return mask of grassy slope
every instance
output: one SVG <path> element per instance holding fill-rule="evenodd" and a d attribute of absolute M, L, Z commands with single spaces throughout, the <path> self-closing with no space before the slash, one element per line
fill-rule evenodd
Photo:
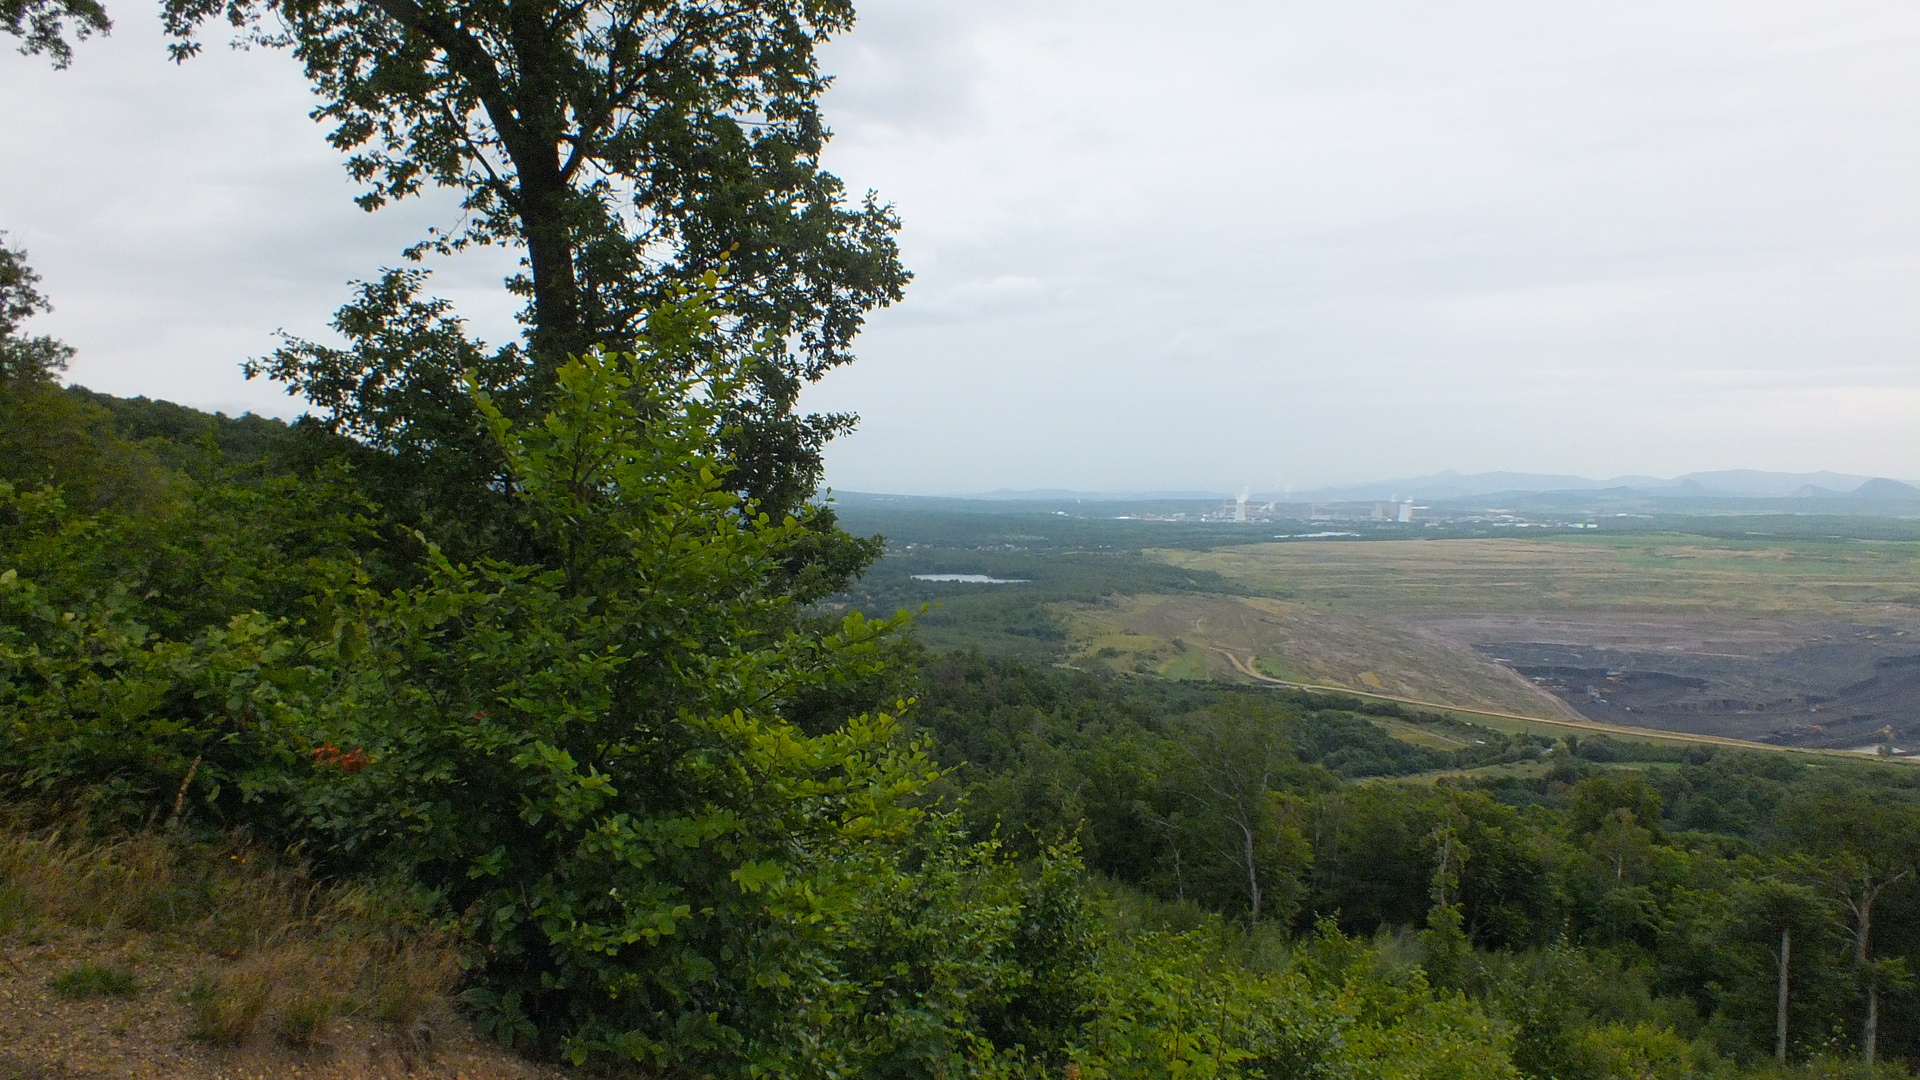
<path fill-rule="evenodd" d="M 458 968 L 453 944 L 413 911 L 406 898 L 359 886 L 325 887 L 249 845 L 193 842 L 150 832 L 108 842 L 0 821 L 0 1080 L 22 1077 L 400 1077 L 530 1078 L 557 1075 L 479 1041 L 453 1011 L 449 995 Z"/>
<path fill-rule="evenodd" d="M 851 529 L 888 535 L 888 555 L 843 603 L 881 612 L 932 605 L 918 623 L 921 639 L 936 651 L 969 646 L 1028 659 L 1167 678 L 1311 684 L 1511 715 L 1490 723 L 1551 722 L 1561 732 L 1586 723 L 1568 704 L 1471 648 L 1490 631 L 1456 625 L 1462 619 L 1565 618 L 1780 634 L 1789 620 L 1912 621 L 1920 600 L 1920 544 L 1908 539 L 1853 540 L 1812 533 L 1753 535 L 1712 518 L 1693 522 L 1699 533 L 1565 533 L 1535 537 L 1269 543 L 1264 529 L 1119 520 L 982 506 L 965 511 L 917 505 L 847 507 L 842 516 Z M 967 572 L 1028 579 L 1021 585 L 989 586 L 918 582 L 913 573 Z"/>
<path fill-rule="evenodd" d="M 1563 702 L 1446 635 L 1426 632 L 1408 616 L 1501 613 L 1704 620 L 1798 617 L 1855 621 L 1911 620 L 1920 594 L 1920 543 L 1743 539 L 1658 534 L 1507 539 L 1252 544 L 1207 550 L 1157 549 L 1148 553 L 1184 570 L 1217 574 L 1245 591 L 1241 596 L 1199 594 L 1110 596 L 1094 603 L 1059 603 L 1073 657 L 1122 669 L 1180 675 L 1327 685 L 1425 703 L 1439 703 L 1578 724 L 1581 717 Z M 1208 657 L 1202 676 L 1190 656 Z"/>
<path fill-rule="evenodd" d="M 1169 677 L 1209 677 L 1240 681 L 1277 680 L 1343 688 L 1426 702 L 1457 704 L 1574 721 L 1580 716 L 1557 699 L 1457 643 L 1407 633 L 1387 623 L 1313 605 L 1269 598 L 1187 594 L 1112 597 L 1093 604 L 1062 604 L 1056 609 L 1067 619 L 1071 653 L 1083 663 L 1102 663 L 1120 670 L 1149 671 Z M 1175 663 L 1188 662 L 1188 671 L 1175 671 Z M 1205 657 L 1204 671 L 1191 658 Z"/>
<path fill-rule="evenodd" d="M 1920 543 L 1739 541 L 1677 535 L 1597 536 L 1520 540 L 1468 540 L 1263 544 L 1199 552 L 1165 549 L 1154 552 L 1175 566 L 1216 572 L 1247 587 L 1353 612 L 1608 611 L 1750 615 L 1793 614 L 1856 618 L 1910 615 L 1920 596 Z"/>

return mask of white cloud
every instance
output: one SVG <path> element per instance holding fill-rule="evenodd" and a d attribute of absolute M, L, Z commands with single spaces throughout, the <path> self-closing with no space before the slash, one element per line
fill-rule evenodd
<path fill-rule="evenodd" d="M 946 93 L 967 106 L 923 127 L 845 79 L 857 122 L 832 152 L 835 168 L 898 199 L 909 223 L 905 247 L 922 278 L 906 304 L 875 319 L 857 368 L 836 375 L 814 400 L 864 412 L 867 425 L 831 453 L 834 482 L 852 488 L 965 491 L 1000 486 L 1233 486 L 1281 472 L 1304 483 L 1443 467 L 1668 473 L 1732 464 L 1920 475 L 1920 419 L 1898 408 L 1920 379 L 1920 135 L 1920 12 L 1902 4 L 1203 4 L 1053 3 L 980 10 L 939 37 L 973 84 Z M 960 325 L 924 326 L 915 305 L 943 308 L 956 284 L 1006 276 L 1037 280 L 1045 307 L 984 310 Z M 915 6 L 870 3 L 868 18 L 912 20 Z"/>
<path fill-rule="evenodd" d="M 279 52 L 214 49 L 183 65 L 170 64 L 152 12 L 109 5 L 117 24 L 111 37 L 82 43 L 69 70 L 53 71 L 40 59 L 0 54 L 0 144 L 7 147 L 6 169 L 0 169 L 0 224 L 12 245 L 27 248 L 56 311 L 34 325 L 79 347 L 70 377 L 103 392 L 157 396 L 205 407 L 287 414 L 301 409 L 273 385 L 244 381 L 238 365 L 273 348 L 276 329 L 323 338 L 331 312 L 350 294 L 346 282 L 402 262 L 399 251 L 432 224 L 452 221 L 458 210 L 442 196 L 369 216 L 351 203 L 356 191 L 309 113 L 314 103 L 293 59 Z M 495 337 L 511 332 L 511 310 L 494 288 L 511 263 L 497 254 L 451 265 L 437 285 Z"/>
<path fill-rule="evenodd" d="M 868 0 L 855 33 L 828 47 L 830 168 L 900 206 L 905 260 L 918 276 L 906 302 L 873 318 L 857 363 L 809 394 L 813 407 L 860 411 L 863 428 L 830 450 L 831 480 L 840 487 L 930 492 L 1030 486 L 1230 488 L 1282 477 L 1300 484 L 1447 468 L 1667 474 L 1720 466 L 1920 475 L 1920 67 L 1920 9 L 1901 0 L 1753 0 L 1416 3 L 1213 0 L 1174 7 L 1131 0 Z M 60 310 L 43 327 L 81 346 L 80 381 L 205 405 L 288 408 L 273 388 L 240 382 L 236 364 L 271 347 L 274 328 L 316 335 L 347 290 L 452 211 L 445 198 L 366 216 L 315 125 L 294 62 L 279 53 L 213 54 L 179 68 L 165 63 L 156 31 L 129 9 L 112 39 L 85 43 L 68 73 L 0 55 L 0 225 L 30 249 Z M 455 260 L 436 283 L 492 338 L 511 331 L 511 306 L 496 289 L 509 257 Z"/>

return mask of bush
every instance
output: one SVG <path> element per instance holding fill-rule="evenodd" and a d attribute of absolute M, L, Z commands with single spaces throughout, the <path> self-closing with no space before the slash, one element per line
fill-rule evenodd
<path fill-rule="evenodd" d="M 700 376 L 660 374 L 668 364 L 594 354 L 561 369 L 559 394 L 543 423 L 518 430 L 481 399 L 510 467 L 527 528 L 551 562 L 456 565 L 428 546 L 425 585 L 386 595 L 345 581 L 315 619 L 324 628 L 296 658 L 310 686 L 276 695 L 259 723 L 280 733 L 283 759 L 247 780 L 258 798 L 287 807 L 322 860 L 390 865 L 437 892 L 460 920 L 485 992 L 470 999 L 508 1039 L 530 1030 L 579 1061 L 602 1055 L 640 1061 L 784 1060 L 786 1042 L 832 977 L 830 958 L 859 900 L 895 873 L 885 854 L 921 817 L 907 802 L 934 772 L 889 716 L 860 717 L 813 737 L 782 720 L 781 707 L 800 695 L 858 679 L 878 665 L 891 625 L 851 618 L 825 637 L 799 630 L 776 581 L 803 526 L 760 516 L 727 490 L 714 442 L 720 405 L 739 389 L 732 368 L 702 367 Z"/>
<path fill-rule="evenodd" d="M 1433 993 L 1419 968 L 1391 966 L 1369 944 L 1343 936 L 1329 923 L 1291 952 L 1263 958 L 1243 950 L 1257 940 L 1216 921 L 1204 929 L 1177 934 L 1152 932 L 1110 940 L 1101 951 L 1095 1013 L 1074 1056 L 1083 1077 L 1121 1078 L 1177 1076 L 1260 1077 L 1272 1080 L 1353 1077 L 1436 1080 L 1518 1080 L 1498 1024 L 1462 996 Z"/>
<path fill-rule="evenodd" d="M 299 609 L 299 598 L 353 573 L 346 553 L 365 530 L 360 503 L 334 482 L 280 479 L 196 489 L 174 515 L 78 514 L 53 489 L 21 490 L 0 482 L 0 688 L 0 782 L 13 798 L 88 816 L 95 826 L 133 828 L 168 817 L 224 827 L 242 823 L 279 828 L 258 805 L 243 805 L 242 778 L 274 765 L 281 733 L 261 728 L 289 679 L 300 679 L 297 627 L 277 614 Z"/>
<path fill-rule="evenodd" d="M 132 996 L 138 992 L 139 986 L 132 973 L 123 968 L 82 963 L 50 981 L 49 986 L 59 997 L 70 1000 L 91 997 L 118 996 Z"/>

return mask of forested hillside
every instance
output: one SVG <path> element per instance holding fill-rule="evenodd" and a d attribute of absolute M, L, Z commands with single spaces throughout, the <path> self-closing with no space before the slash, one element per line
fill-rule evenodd
<path fill-rule="evenodd" d="M 1513 735 L 1382 703 L 1089 673 L 914 647 L 904 625 L 819 620 L 795 593 L 819 544 L 802 521 L 752 514 L 721 485 L 709 404 L 617 357 L 570 364 L 545 422 L 522 429 L 473 397 L 515 478 L 491 524 L 518 555 L 447 554 L 427 516 L 384 509 L 356 446 L 316 429 L 103 397 L 19 376 L 7 382 L 3 770 L 24 828 L 83 815 L 91 830 L 155 829 L 189 847 L 232 833 L 307 857 L 322 878 L 399 882 L 419 914 L 470 944 L 463 1006 L 482 1029 L 530 1054 L 670 1071 L 1008 1075 L 1076 1066 L 1082 1075 L 1679 1076 L 1746 1073 L 1777 1057 L 1785 985 L 1785 1058 L 1830 1075 L 1864 1054 L 1869 1013 L 1882 1062 L 1917 1054 L 1911 965 L 1920 946 L 1920 785 L 1905 767 L 1809 756 Z M 681 307 L 654 349 L 686 349 L 708 323 L 698 304 Z"/>
<path fill-rule="evenodd" d="M 1387 955 L 1414 959 L 1437 985 L 1459 989 L 1514 1026 L 1513 1061 L 1529 1075 L 1664 1075 L 1579 1055 L 1631 1030 L 1752 1062 L 1785 1049 L 1788 1058 L 1858 1053 L 1868 1015 L 1878 1015 L 1878 1054 L 1908 1061 L 1919 1051 L 1909 968 L 1920 956 L 1920 896 L 1910 877 L 1920 848 L 1920 780 L 1906 767 L 1815 756 L 1578 737 L 1513 736 L 1384 703 L 1201 684 L 1111 679 L 958 653 L 928 662 L 921 717 L 963 793 L 962 815 L 976 831 L 1036 850 L 1051 837 L 1076 837 L 1090 871 L 1119 897 L 1143 893 L 1194 918 L 1206 911 L 1304 939 L 1329 929 L 1370 940 Z"/>
<path fill-rule="evenodd" d="M 137 406 L 108 408 L 30 374 L 8 380 L 7 415 L 45 417 L 38 442 L 22 442 L 5 485 L 0 762 L 29 852 L 58 843 L 35 822 L 108 832 L 161 830 L 161 843 L 191 847 L 233 833 L 269 851 L 297 851 L 323 880 L 363 880 L 462 944 L 464 1007 L 480 1030 L 536 1056 L 678 1074 L 1018 1075 L 1072 1066 L 1099 1075 L 1154 1075 L 1172 1069 L 1271 1074 L 1498 1075 L 1509 1071 L 1499 1021 L 1330 928 L 1298 956 L 1223 919 L 1111 911 L 1092 893 L 1072 836 L 1006 843 L 968 825 L 929 740 L 875 705 L 919 680 L 900 622 L 816 621 L 800 603 L 835 579 L 820 566 L 842 548 L 816 516 L 772 518 L 728 491 L 714 429 L 738 378 L 711 339 L 713 316 L 697 297 L 656 314 L 640 357 L 588 356 L 563 366 L 545 418 L 521 428 L 474 389 L 471 421 L 496 442 L 509 482 L 468 519 L 383 507 L 375 493 L 407 486 L 364 462 L 363 448 L 308 426 L 279 431 L 257 459 L 228 461 L 219 442 L 233 427 L 207 418 L 198 451 L 130 428 Z M 17 855 L 6 887 L 19 911 L 45 858 Z M 209 1002 L 236 993 L 245 957 L 204 974 Z M 380 1015 L 347 992 L 320 1015 Z M 207 1022 L 207 1038 L 246 1038 L 247 1025 Z M 666 358 L 689 355 L 694 376 L 661 375 Z M 93 476 L 137 476 L 140 482 L 80 488 Z"/>
<path fill-rule="evenodd" d="M 981 637 L 1001 650 L 931 648 L 911 615 L 847 604 L 885 545 L 844 530 L 820 490 L 823 446 L 853 418 L 801 412 L 800 391 L 850 359 L 865 317 L 903 295 L 893 208 L 826 173 L 816 46 L 853 23 L 846 3 L 390 3 L 167 0 L 173 58 L 191 59 L 208 24 L 295 55 L 368 210 L 441 186 L 460 198 L 459 227 L 422 236 L 409 258 L 497 244 L 523 259 L 503 290 L 524 306 L 514 341 L 477 342 L 417 265 L 354 282 L 331 344 L 294 338 L 245 366 L 307 403 L 300 422 L 225 416 L 63 384 L 72 349 L 25 326 L 48 305 L 22 251 L 0 249 L 0 947 L 65 967 L 30 990 L 70 1001 L 135 997 L 185 1018 L 178 1053 L 282 1046 L 312 1065 L 353 1047 L 390 1046 L 406 1073 L 461 1045 L 454 1023 L 536 1063 L 585 1076 L 1433 1080 L 1908 1076 L 1920 1056 L 1920 772 L 1866 759 L 1520 735 L 1358 698 L 1161 680 L 1149 664 L 1082 672 L 1051 663 L 1061 634 L 1043 616 L 1012 614 Z M 109 26 L 98 3 L 26 0 L 0 26 L 64 63 L 77 36 Z M 1170 591 L 1232 587 L 1219 572 L 1103 552 L 1128 577 Z M 1105 568 L 1060 583 L 1060 600 L 1102 598 Z M 0 1069 L 68 1073 L 67 1059 L 0 1058 Z"/>

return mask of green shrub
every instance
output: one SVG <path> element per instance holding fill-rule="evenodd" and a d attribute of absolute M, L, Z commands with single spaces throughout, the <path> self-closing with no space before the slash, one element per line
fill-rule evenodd
<path fill-rule="evenodd" d="M 196 1038 L 223 1047 L 239 1046 L 249 1039 L 270 1002 L 272 986 L 269 976 L 256 965 L 250 965 L 235 972 L 203 973 L 191 982 L 184 997 L 193 1018 L 192 1035 Z"/>
<path fill-rule="evenodd" d="M 302 596 L 349 572 L 345 554 L 365 531 L 361 502 L 337 483 L 283 477 L 196 487 L 171 515 L 79 514 L 52 489 L 22 490 L 0 481 L 0 772 L 7 798 L 87 816 L 96 828 L 131 827 L 172 817 L 209 824 L 279 827 L 263 806 L 244 804 L 244 778 L 278 766 L 284 732 L 260 723 L 306 675 L 293 626 L 269 612 L 294 612 Z"/>
<path fill-rule="evenodd" d="M 57 996 L 69 1000 L 92 997 L 128 997 L 138 993 L 139 985 L 132 973 L 124 968 L 91 964 L 82 964 L 68 970 L 50 981 L 49 986 Z"/>
<path fill-rule="evenodd" d="M 328 1025 L 340 1007 L 340 1001 L 325 992 L 308 988 L 299 988 L 292 991 L 281 1003 L 275 1020 L 274 1033 L 277 1039 L 285 1045 L 297 1048 L 310 1048 L 321 1042 Z"/>
<path fill-rule="evenodd" d="M 1268 953 L 1261 937 L 1214 920 L 1207 928 L 1179 933 L 1149 932 L 1111 937 L 1101 946 L 1092 1016 L 1072 1054 L 1078 1073 L 1089 1080 L 1182 1076 L 1284 1080 L 1361 1077 L 1401 1080 L 1518 1080 L 1500 1024 L 1462 996 L 1432 991 L 1419 967 L 1390 965 L 1372 945 L 1341 935 L 1330 922 L 1287 954 Z"/>

